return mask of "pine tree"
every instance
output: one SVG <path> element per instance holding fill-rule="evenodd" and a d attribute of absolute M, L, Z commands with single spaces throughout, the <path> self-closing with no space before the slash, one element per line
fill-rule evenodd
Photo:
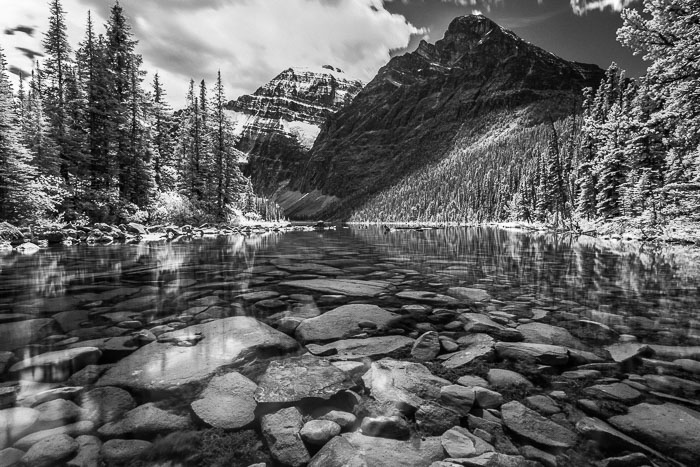
<path fill-rule="evenodd" d="M 61 4 L 60 0 L 50 0 L 49 28 L 45 35 L 42 43 L 46 56 L 42 73 L 44 86 L 43 96 L 46 107 L 46 112 L 51 125 L 51 136 L 57 144 L 59 161 L 58 172 L 66 184 L 71 184 L 70 173 L 71 169 L 79 162 L 72 159 L 72 154 L 70 150 L 71 143 L 68 141 L 65 102 L 66 81 L 72 62 L 70 45 L 68 41 L 65 13 Z"/>
<path fill-rule="evenodd" d="M 172 110 L 165 98 L 166 93 L 160 81 L 159 73 L 156 73 L 152 84 L 153 90 L 153 106 L 152 110 L 153 126 L 153 135 L 154 157 L 153 166 L 155 183 L 158 190 L 163 192 L 175 189 L 177 176 L 174 164 L 174 144 L 171 134 L 173 123 Z"/>

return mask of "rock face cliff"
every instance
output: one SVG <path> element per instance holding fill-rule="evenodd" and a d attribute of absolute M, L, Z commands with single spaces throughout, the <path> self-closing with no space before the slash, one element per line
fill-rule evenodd
<path fill-rule="evenodd" d="M 256 190 L 263 192 L 276 189 L 275 184 L 288 178 L 290 170 L 298 170 L 297 165 L 303 161 L 318 135 L 321 127 L 328 117 L 351 102 L 364 85 L 361 81 L 350 79 L 339 69 L 327 65 L 319 68 L 289 68 L 261 87 L 253 95 L 244 95 L 227 105 L 229 116 L 233 121 L 235 134 L 239 137 L 236 147 L 241 152 L 245 170 L 251 177 Z"/>
<path fill-rule="evenodd" d="M 604 72 L 597 66 L 567 61 L 527 42 L 479 14 L 453 19 L 443 39 L 433 44 L 422 41 L 415 52 L 393 58 L 349 104 L 328 118 L 306 161 L 290 173 L 291 185 L 279 198 L 292 217 L 344 216 L 370 196 L 397 182 L 403 177 L 441 159 L 453 149 L 457 141 L 494 130 L 487 123 L 492 115 L 518 111 L 520 125 L 525 121 L 535 124 L 569 115 L 584 86 L 597 86 Z M 314 206 L 305 204 L 304 198 L 315 198 Z M 497 124 L 508 126 L 501 117 Z M 303 196 L 307 193 L 315 193 L 313 197 Z M 329 203 L 337 207 L 329 210 Z"/>

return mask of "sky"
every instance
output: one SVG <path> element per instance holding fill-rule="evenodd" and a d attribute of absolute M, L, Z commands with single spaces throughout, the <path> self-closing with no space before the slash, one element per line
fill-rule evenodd
<path fill-rule="evenodd" d="M 615 32 L 621 24 L 620 11 L 625 7 L 640 8 L 639 0 L 119 0 L 129 18 L 150 82 L 155 71 L 159 72 L 173 106 L 183 105 L 189 80 L 213 82 L 220 69 L 229 98 L 250 93 L 285 69 L 294 66 L 316 67 L 327 64 L 341 68 L 351 77 L 368 82 L 392 56 L 413 50 L 421 40 L 435 42 L 441 38 L 453 17 L 470 14 L 483 14 L 527 40 L 566 59 L 597 64 L 604 68 L 614 60 L 632 76 L 644 74 L 645 62 L 615 42 Z M 41 60 L 41 40 L 48 24 L 48 0 L 0 0 L 0 44 L 15 75 L 30 72 L 34 60 Z M 68 33 L 71 44 L 75 47 L 83 39 L 88 9 L 101 33 L 114 0 L 60 0 L 67 15 Z"/>

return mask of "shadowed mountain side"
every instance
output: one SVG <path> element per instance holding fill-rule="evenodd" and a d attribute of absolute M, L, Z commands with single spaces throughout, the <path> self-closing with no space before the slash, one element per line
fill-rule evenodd
<path fill-rule="evenodd" d="M 511 126 L 507 118 L 489 118 L 494 113 L 517 113 L 517 125 L 533 126 L 547 121 L 560 119 L 571 113 L 583 87 L 597 85 L 604 73 L 598 66 L 569 62 L 528 43 L 484 17 L 474 15 L 455 18 L 443 38 L 434 45 L 422 42 L 415 52 L 393 58 L 348 106 L 328 118 L 313 146 L 309 160 L 292 174 L 289 189 L 306 193 L 314 190 L 342 199 L 332 209 L 325 203 L 323 211 L 302 210 L 306 217 L 325 215 L 347 218 L 354 208 L 370 196 L 395 184 L 407 175 L 441 159 L 455 149 L 456 143 L 478 139 L 480 135 Z"/>

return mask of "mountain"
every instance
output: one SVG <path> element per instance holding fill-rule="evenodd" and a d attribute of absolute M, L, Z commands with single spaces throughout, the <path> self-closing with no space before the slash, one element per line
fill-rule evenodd
<path fill-rule="evenodd" d="M 442 39 L 433 44 L 422 41 L 416 51 L 392 58 L 349 104 L 327 118 L 305 163 L 296 165 L 296 170 L 289 173 L 290 185 L 277 193 L 277 199 L 292 217 L 336 216 L 346 218 L 356 209 L 410 176 L 418 174 L 470 145 L 484 143 L 484 137 L 502 137 L 511 130 L 533 127 L 562 119 L 571 113 L 580 102 L 583 87 L 597 86 L 604 73 L 598 66 L 567 61 L 527 42 L 480 14 L 454 18 Z"/>
<path fill-rule="evenodd" d="M 244 95 L 227 105 L 228 114 L 234 124 L 234 132 L 239 139 L 235 148 L 241 151 L 240 158 L 246 171 L 251 177 L 256 190 L 263 192 L 276 189 L 276 182 L 286 178 L 290 170 L 303 160 L 319 134 L 321 126 L 328 117 L 349 103 L 362 88 L 363 82 L 348 78 L 340 69 L 327 65 L 317 68 L 289 68 L 261 87 L 253 95 Z"/>

